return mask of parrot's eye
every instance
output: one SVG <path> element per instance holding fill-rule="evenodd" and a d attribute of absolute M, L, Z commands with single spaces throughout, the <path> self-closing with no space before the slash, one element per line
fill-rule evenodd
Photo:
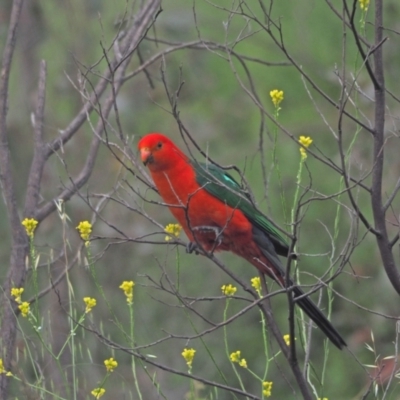
<path fill-rule="evenodd" d="M 162 142 L 158 142 L 156 146 L 157 149 L 161 149 L 163 145 L 163 143 Z"/>

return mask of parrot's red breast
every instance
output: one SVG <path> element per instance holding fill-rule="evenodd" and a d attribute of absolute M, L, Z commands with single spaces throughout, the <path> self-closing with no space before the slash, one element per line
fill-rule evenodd
<path fill-rule="evenodd" d="M 154 133 L 144 137 L 139 143 L 139 147 L 142 161 L 147 165 L 160 195 L 184 230 L 190 241 L 199 243 L 206 251 L 230 251 L 245 258 L 263 272 L 271 276 L 271 270 L 267 268 L 268 262 L 258 249 L 257 245 L 253 242 L 252 225 L 242 212 L 229 206 L 210 194 L 196 182 L 196 173 L 188 157 L 168 138 L 160 134 Z"/>

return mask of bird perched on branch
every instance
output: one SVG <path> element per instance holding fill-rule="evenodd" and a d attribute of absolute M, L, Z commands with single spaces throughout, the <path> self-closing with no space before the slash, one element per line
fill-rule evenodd
<path fill-rule="evenodd" d="M 285 240 L 268 219 L 253 204 L 249 196 L 233 178 L 222 169 L 211 163 L 203 164 L 189 158 L 167 137 L 159 133 L 150 133 L 142 138 L 138 143 L 141 159 L 148 168 L 160 195 L 174 216 L 182 226 L 190 241 L 189 250 L 200 248 L 206 252 L 229 251 L 245 259 L 263 273 L 277 282 L 284 289 L 288 282 L 294 293 L 294 300 L 336 346 L 340 349 L 346 344 L 342 337 L 318 308 L 308 297 L 297 298 L 304 295 L 303 291 L 286 278 L 284 268 L 278 255 L 287 257 L 289 249 Z"/>

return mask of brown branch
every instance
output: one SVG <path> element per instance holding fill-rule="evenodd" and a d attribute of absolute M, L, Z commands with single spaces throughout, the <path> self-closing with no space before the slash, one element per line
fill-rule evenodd
<path fill-rule="evenodd" d="M 400 294 L 400 275 L 394 260 L 391 245 L 388 236 L 385 218 L 385 210 L 382 201 L 382 188 L 384 155 L 385 101 L 385 85 L 383 61 L 383 47 L 379 46 L 374 53 L 374 75 L 378 84 L 374 87 L 375 91 L 375 117 L 373 153 L 373 160 L 375 164 L 372 175 L 372 188 L 371 201 L 375 227 L 379 234 L 376 237 L 382 261 L 387 275 L 394 289 Z M 382 42 L 383 28 L 383 7 L 382 0 L 376 0 L 375 5 L 375 43 L 378 44 Z"/>
<path fill-rule="evenodd" d="M 21 10 L 23 4 L 23 0 L 16 0 L 13 4 L 9 29 L 3 55 L 3 59 L 0 76 L 0 179 L 2 188 L 2 192 L 6 203 L 7 212 L 10 224 L 13 231 L 13 238 L 16 233 L 15 228 L 20 222 L 17 210 L 16 198 L 14 184 L 11 169 L 11 162 L 7 128 L 6 124 L 8 108 L 8 99 L 9 79 L 12 59 L 15 47 L 16 37 L 18 22 Z"/>
<path fill-rule="evenodd" d="M 299 388 L 305 400 L 312 400 L 313 398 L 307 383 L 299 367 L 295 353 L 294 343 L 291 344 L 290 349 L 286 344 L 273 316 L 271 306 L 268 298 L 267 300 L 260 304 L 260 309 L 265 317 L 269 328 L 270 328 L 282 352 L 289 363 L 290 366 Z M 268 289 L 266 284 L 264 275 L 260 272 L 259 274 L 264 294 L 268 294 Z M 292 336 L 291 343 L 294 340 L 294 335 L 290 335 Z M 291 304 L 292 309 L 294 304 Z"/>
<path fill-rule="evenodd" d="M 356 9 L 358 3 L 357 0 L 354 0 L 351 12 L 348 8 L 346 0 L 343 1 L 344 8 L 348 17 L 350 21 L 350 27 L 353 34 L 354 40 L 363 60 L 363 62 L 366 68 L 371 80 L 373 83 L 375 89 L 379 89 L 379 84 L 378 80 L 375 76 L 374 72 L 372 69 L 369 59 L 371 52 L 371 48 L 367 53 L 365 53 L 360 40 L 360 37 L 355 26 L 355 20 L 354 22 L 355 17 Z"/>
<path fill-rule="evenodd" d="M 18 24 L 23 4 L 23 0 L 15 0 L 13 3 L 7 37 L 3 53 L 0 77 L 0 181 L 2 192 L 6 205 L 7 214 L 11 235 L 11 251 L 9 267 L 1 295 L 0 302 L 0 315 L 1 325 L 0 330 L 1 352 L 4 368 L 9 371 L 11 365 L 11 361 L 15 344 L 16 330 L 16 322 L 12 308 L 9 304 L 10 300 L 10 290 L 13 285 L 19 286 L 23 284 L 26 276 L 25 259 L 28 249 L 28 242 L 27 237 L 20 222 L 17 205 L 15 187 L 11 169 L 11 160 L 6 120 L 7 119 L 9 82 L 12 61 L 15 48 Z M 0 374 L 0 398 L 7 399 L 8 378 L 4 374 Z"/>
<path fill-rule="evenodd" d="M 135 19 L 135 21 L 122 40 L 119 52 L 123 55 L 122 59 L 117 55 L 110 64 L 105 69 L 100 80 L 80 111 L 67 127 L 61 131 L 60 137 L 54 140 L 46 146 L 46 158 L 50 157 L 53 153 L 59 150 L 63 145 L 69 141 L 86 120 L 88 115 L 91 113 L 110 83 L 112 74 L 123 64 L 123 70 L 125 71 L 133 52 L 137 47 L 139 43 L 143 40 L 145 32 L 148 30 L 148 25 L 154 22 L 155 15 L 160 6 L 160 0 L 148 0 Z"/>
<path fill-rule="evenodd" d="M 44 152 L 43 133 L 44 120 L 45 102 L 46 80 L 47 70 L 46 63 L 43 59 L 40 65 L 37 105 L 35 110 L 33 123 L 34 127 L 34 152 L 27 184 L 27 187 L 25 203 L 24 216 L 29 217 L 33 216 L 39 201 L 40 188 L 44 165 L 46 160 Z"/>
<path fill-rule="evenodd" d="M 95 129 L 88 156 L 84 165 L 81 170 L 80 174 L 75 178 L 71 179 L 71 184 L 60 195 L 48 202 L 38 210 L 36 216 L 39 221 L 46 217 L 56 209 L 56 201 L 60 200 L 65 201 L 69 200 L 88 180 L 92 173 L 104 130 L 106 125 L 106 121 L 111 111 L 115 101 L 115 97 L 118 93 L 124 81 L 123 79 L 131 58 L 133 52 L 143 38 L 144 33 L 148 30 L 148 25 L 159 7 L 160 0 L 150 0 L 143 8 L 136 21 L 130 29 L 121 46 L 121 51 L 124 60 L 120 61 L 117 54 L 107 67 L 104 81 L 110 84 L 111 75 L 116 74 L 112 80 L 114 83 L 113 87 L 105 100 L 104 105 L 99 109 L 100 119 Z M 84 110 L 94 109 L 95 104 L 86 103 Z M 96 103 L 100 103 L 95 90 L 92 96 L 96 96 Z M 61 146 L 62 142 L 55 142 L 54 146 Z M 74 131 L 70 129 L 69 133 Z M 80 116 L 83 110 L 80 111 Z M 67 140 L 67 137 L 62 138 Z"/>

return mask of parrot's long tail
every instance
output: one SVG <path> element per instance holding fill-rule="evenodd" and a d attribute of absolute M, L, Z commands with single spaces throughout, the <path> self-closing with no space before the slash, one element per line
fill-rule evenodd
<path fill-rule="evenodd" d="M 313 302 L 310 298 L 304 297 L 296 301 L 296 298 L 305 294 L 298 286 L 293 289 L 295 296 L 294 300 L 299 307 L 306 313 L 325 334 L 331 341 L 332 343 L 340 349 L 347 346 L 346 342 L 344 340 L 338 332 L 333 326 L 330 322 L 320 310 Z"/>
<path fill-rule="evenodd" d="M 258 258 L 244 257 L 261 271 L 279 283 L 283 288 L 286 286 L 286 282 L 284 269 L 272 243 L 266 234 L 257 227 L 253 227 L 253 236 L 254 242 L 263 255 Z M 290 281 L 291 290 L 293 290 L 294 296 L 294 300 L 299 307 L 306 313 L 325 334 L 330 339 L 332 343 L 340 349 L 347 346 L 345 341 L 325 316 L 309 297 L 303 297 L 297 300 L 296 298 L 303 296 L 304 292 L 298 286 L 294 286 L 292 282 Z"/>

